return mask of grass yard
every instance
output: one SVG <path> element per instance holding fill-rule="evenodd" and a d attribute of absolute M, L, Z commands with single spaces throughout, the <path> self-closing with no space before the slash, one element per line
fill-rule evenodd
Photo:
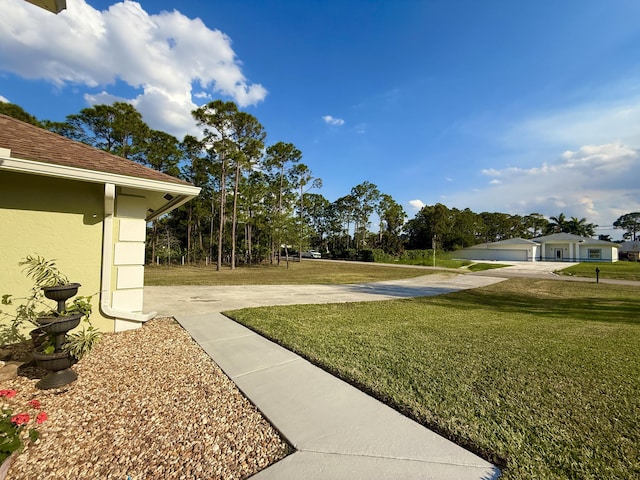
<path fill-rule="evenodd" d="M 228 312 L 229 316 L 275 340 L 370 393 L 404 413 L 458 443 L 505 467 L 504 479 L 640 479 L 640 291 L 639 287 L 523 279 L 513 279 L 488 287 L 429 298 L 363 303 L 259 308 Z"/>
<path fill-rule="evenodd" d="M 507 267 L 510 265 L 504 264 L 500 264 L 494 263 L 490 264 L 486 263 L 473 263 L 467 267 L 467 270 L 474 272 L 476 272 L 488 270 L 502 268 Z"/>
<path fill-rule="evenodd" d="M 373 264 L 363 264 L 347 262 L 328 262 L 309 260 L 298 262 L 290 261 L 288 269 L 284 261 L 278 266 L 265 265 L 252 267 L 242 267 L 231 270 L 227 267 L 217 272 L 214 265 L 204 266 L 168 266 L 146 265 L 145 270 L 145 285 L 152 286 L 179 285 L 249 285 L 259 284 L 264 285 L 287 284 L 338 284 L 361 283 L 415 277 L 439 272 L 432 270 L 414 268 L 392 267 Z"/>
<path fill-rule="evenodd" d="M 606 262 L 608 263 L 600 262 L 595 263 L 589 262 L 585 262 L 562 270 L 556 273 L 563 275 L 596 278 L 595 268 L 600 268 L 599 279 L 615 279 L 640 281 L 640 262 L 619 261 L 614 263 Z"/>

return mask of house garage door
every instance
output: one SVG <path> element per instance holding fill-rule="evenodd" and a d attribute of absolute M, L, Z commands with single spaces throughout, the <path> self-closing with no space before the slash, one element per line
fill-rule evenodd
<path fill-rule="evenodd" d="M 512 250 L 505 249 L 501 250 L 488 250 L 488 253 L 493 254 L 493 258 L 490 260 L 505 261 L 527 261 L 527 250 Z"/>
<path fill-rule="evenodd" d="M 462 250 L 456 252 L 458 258 L 462 258 L 479 261 L 483 260 L 504 261 L 525 261 L 529 260 L 527 257 L 527 250 L 495 249 L 476 249 L 470 248 Z"/>

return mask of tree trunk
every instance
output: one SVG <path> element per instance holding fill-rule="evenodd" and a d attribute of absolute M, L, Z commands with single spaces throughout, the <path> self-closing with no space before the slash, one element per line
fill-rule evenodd
<path fill-rule="evenodd" d="M 233 207 L 231 233 L 231 270 L 235 269 L 236 263 L 236 233 L 237 211 L 237 205 L 239 185 L 240 173 L 240 163 L 236 159 L 235 180 L 234 190 Z"/>
<path fill-rule="evenodd" d="M 190 204 L 188 207 L 187 230 L 187 258 L 189 263 L 192 263 L 191 252 L 191 248 L 192 220 L 192 208 Z"/>
<path fill-rule="evenodd" d="M 225 161 L 223 157 L 222 162 L 222 167 L 220 189 L 220 217 L 218 235 L 218 246 L 217 263 L 216 270 L 221 271 L 222 261 L 223 240 L 225 217 L 226 189 L 226 168 Z"/>

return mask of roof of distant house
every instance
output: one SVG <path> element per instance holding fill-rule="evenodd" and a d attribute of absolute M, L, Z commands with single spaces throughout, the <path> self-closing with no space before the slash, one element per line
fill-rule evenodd
<path fill-rule="evenodd" d="M 481 248 L 492 249 L 498 249 L 501 247 L 508 245 L 537 245 L 536 242 L 518 237 L 494 242 L 483 243 L 474 245 L 469 248 L 477 249 Z"/>
<path fill-rule="evenodd" d="M 603 245 L 614 247 L 618 247 L 618 245 L 612 242 L 596 239 L 589 237 L 585 237 L 568 233 L 556 233 L 550 235 L 538 237 L 531 239 L 535 242 L 542 243 L 565 242 L 577 242 L 589 245 Z"/>
<path fill-rule="evenodd" d="M 637 240 L 633 241 L 626 241 L 621 243 L 619 249 L 622 252 L 639 252 L 640 250 L 640 240 Z"/>
<path fill-rule="evenodd" d="M 10 157 L 26 160 L 114 174 L 143 179 L 172 183 L 182 185 L 192 185 L 185 181 L 142 165 L 135 162 L 70 139 L 49 131 L 2 114 L 0 114 L 0 148 L 10 149 Z"/>

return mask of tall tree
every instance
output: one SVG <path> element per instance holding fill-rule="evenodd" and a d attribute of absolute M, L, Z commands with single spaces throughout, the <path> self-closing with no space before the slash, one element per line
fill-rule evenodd
<path fill-rule="evenodd" d="M 311 245 L 319 250 L 326 252 L 328 248 L 326 238 L 330 231 L 330 207 L 331 203 L 323 196 L 317 193 L 304 193 L 304 206 L 306 214 L 306 219 L 311 229 L 312 233 Z"/>
<path fill-rule="evenodd" d="M 144 163 L 143 153 L 146 145 L 146 141 L 149 130 L 141 115 L 132 104 L 122 102 L 116 102 L 111 105 L 97 105 L 83 109 L 77 114 L 68 115 L 62 124 L 53 122 L 48 123 L 49 128 L 72 139 L 88 144 L 122 157 Z"/>
<path fill-rule="evenodd" d="M 534 238 L 543 234 L 546 230 L 547 226 L 549 222 L 542 214 L 538 213 L 532 213 L 523 217 L 524 226 L 526 233 L 525 238 Z"/>
<path fill-rule="evenodd" d="M 358 204 L 357 200 L 351 193 L 337 199 L 334 203 L 335 207 L 333 213 L 336 219 L 341 226 L 341 231 L 340 235 L 341 240 L 344 239 L 346 244 L 344 248 L 349 249 L 350 247 L 350 229 L 351 223 L 356 221 Z"/>
<path fill-rule="evenodd" d="M 178 140 L 173 136 L 162 131 L 154 130 L 149 130 L 141 149 L 141 159 L 144 164 L 154 169 L 173 176 L 180 176 L 180 170 L 178 165 L 183 156 Z"/>
<path fill-rule="evenodd" d="M 393 254 L 399 254 L 402 248 L 402 243 L 400 237 L 401 230 L 406 218 L 406 214 L 402 206 L 395 201 L 389 194 L 381 194 L 379 201 L 376 206 L 376 210 L 380 221 L 378 242 L 380 246 L 386 253 Z"/>
<path fill-rule="evenodd" d="M 307 165 L 298 162 L 291 170 L 291 174 L 290 176 L 293 184 L 299 188 L 298 212 L 299 226 L 299 245 L 298 252 L 299 260 L 301 260 L 303 248 L 304 238 L 308 235 L 305 235 L 305 228 L 308 224 L 305 220 L 305 215 L 304 194 L 309 190 L 313 188 L 322 188 L 322 179 L 312 177 L 311 171 Z"/>
<path fill-rule="evenodd" d="M 613 224 L 614 229 L 621 229 L 626 231 L 623 234 L 623 239 L 628 240 L 638 240 L 640 232 L 640 212 L 634 212 L 621 215 Z"/>
<path fill-rule="evenodd" d="M 193 111 L 192 115 L 203 130 L 204 137 L 202 141 L 208 153 L 208 157 L 212 162 L 218 160 L 220 169 L 219 178 L 219 221 L 217 239 L 217 257 L 216 270 L 220 270 L 222 265 L 225 219 L 226 193 L 226 180 L 228 173 L 228 163 L 230 158 L 236 151 L 236 146 L 233 140 L 234 131 L 233 126 L 234 117 L 238 112 L 237 105 L 232 102 L 224 102 L 220 100 L 215 100 Z"/>
<path fill-rule="evenodd" d="M 42 127 L 42 123 L 38 121 L 36 117 L 32 115 L 27 112 L 20 106 L 16 104 L 0 101 L 0 113 L 39 127 Z"/>
<path fill-rule="evenodd" d="M 292 165 L 298 163 L 302 157 L 302 153 L 291 143 L 279 142 L 268 147 L 266 151 L 266 155 L 263 164 L 272 177 L 274 186 L 276 190 L 276 202 L 274 220 L 274 249 L 277 253 L 278 264 L 280 261 L 280 250 L 283 239 L 283 231 L 288 224 L 286 225 L 288 205 L 287 204 L 287 193 L 291 194 L 291 184 L 289 174 Z"/>
<path fill-rule="evenodd" d="M 564 213 L 561 213 L 557 216 L 551 216 L 548 224 L 546 230 L 546 234 L 560 233 L 568 231 L 568 221 Z"/>
<path fill-rule="evenodd" d="M 233 132 L 233 139 L 236 145 L 237 149 L 231 157 L 233 163 L 235 168 L 233 204 L 232 211 L 231 240 L 231 269 L 234 269 L 236 265 L 236 241 L 237 213 L 239 194 L 239 188 L 244 169 L 250 171 L 261 154 L 264 147 L 264 142 L 266 135 L 263 127 L 254 116 L 244 112 L 238 112 L 233 118 L 232 122 Z"/>
<path fill-rule="evenodd" d="M 592 223 L 587 223 L 586 218 L 579 219 L 576 217 L 571 217 L 567 224 L 566 231 L 572 234 L 587 237 L 591 237 L 595 235 L 595 231 L 596 225 Z"/>
<path fill-rule="evenodd" d="M 380 192 L 375 184 L 365 181 L 351 189 L 351 195 L 355 200 L 356 204 L 355 217 L 356 222 L 354 234 L 354 241 L 356 235 L 360 232 L 360 245 L 364 248 L 365 239 L 369 223 L 370 217 L 375 210 L 380 197 Z M 358 248 L 358 244 L 356 240 L 356 248 Z"/>
<path fill-rule="evenodd" d="M 206 161 L 203 155 L 203 145 L 194 137 L 190 135 L 186 135 L 179 146 L 182 154 L 182 159 L 180 173 L 180 177 L 202 189 L 200 195 L 184 205 L 183 207 L 186 211 L 187 258 L 191 261 L 195 261 L 198 255 L 194 255 L 193 240 L 194 236 L 198 240 L 197 245 L 200 253 L 204 250 L 203 239 L 203 226 L 201 223 L 206 216 L 207 206 L 207 196 L 211 194 L 210 187 L 209 176 L 206 167 Z"/>

